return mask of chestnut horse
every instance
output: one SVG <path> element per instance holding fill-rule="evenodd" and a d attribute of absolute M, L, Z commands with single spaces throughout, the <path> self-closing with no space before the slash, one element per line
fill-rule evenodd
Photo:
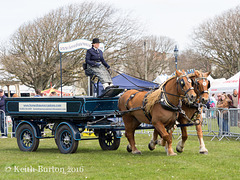
<path fill-rule="evenodd" d="M 178 142 L 176 149 L 179 153 L 183 152 L 185 143 L 188 137 L 187 132 L 187 126 L 184 126 L 194 119 L 194 121 L 200 122 L 196 124 L 196 128 L 198 139 L 199 139 L 200 147 L 199 153 L 204 154 L 208 154 L 208 150 L 206 148 L 203 140 L 202 125 L 202 119 L 201 115 L 202 111 L 202 108 L 200 109 L 199 103 L 206 104 L 208 100 L 208 90 L 210 87 L 210 81 L 206 79 L 209 76 L 210 72 L 206 73 L 198 72 L 200 71 L 195 71 L 195 73 L 188 76 L 193 80 L 194 91 L 196 92 L 197 96 L 196 101 L 194 104 L 190 105 L 186 103 L 183 103 L 182 109 L 185 111 L 185 115 L 181 114 L 179 115 L 178 120 L 181 126 L 182 135 L 182 139 Z M 149 144 L 149 148 L 150 150 L 154 150 L 157 143 L 163 146 L 164 146 L 166 142 L 162 139 L 159 141 L 157 141 L 158 132 L 154 129 L 153 138 Z"/>
<path fill-rule="evenodd" d="M 192 86 L 191 79 L 187 76 L 185 72 L 180 72 L 176 70 L 176 75 L 170 78 L 164 83 L 162 84 L 160 88 L 152 92 L 134 90 L 130 90 L 124 93 L 119 99 L 118 105 L 120 112 L 126 112 L 122 115 L 125 126 L 125 135 L 129 141 L 129 145 L 127 147 L 128 152 L 132 152 L 134 154 L 141 154 L 141 152 L 136 148 L 135 143 L 134 134 L 137 127 L 142 123 L 152 124 L 161 136 L 167 143 L 167 155 L 176 155 L 172 148 L 172 129 L 175 124 L 179 114 L 178 110 L 179 103 L 181 100 L 181 98 L 186 98 L 189 104 L 195 101 L 196 95 Z"/>

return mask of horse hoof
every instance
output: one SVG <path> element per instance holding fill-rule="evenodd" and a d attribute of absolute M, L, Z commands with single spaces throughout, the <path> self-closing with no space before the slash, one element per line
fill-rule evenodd
<path fill-rule="evenodd" d="M 208 155 L 208 151 L 201 151 L 203 152 L 198 152 L 201 154 Z"/>
<path fill-rule="evenodd" d="M 153 151 L 155 148 L 154 146 L 153 148 L 150 142 L 148 145 L 149 150 Z"/>
<path fill-rule="evenodd" d="M 126 148 L 129 153 L 132 152 L 131 146 L 129 145 L 127 145 L 127 148 Z"/>
<path fill-rule="evenodd" d="M 181 150 L 177 148 L 176 147 L 176 151 L 180 153 L 184 152 L 182 151 L 184 150 Z"/>
<path fill-rule="evenodd" d="M 136 151 L 132 151 L 132 154 L 136 155 L 134 154 L 138 155 L 141 155 L 142 154 L 141 151 L 137 150 Z"/>
<path fill-rule="evenodd" d="M 170 153 L 172 154 L 168 154 L 168 156 L 176 156 L 178 154 L 176 153 Z"/>

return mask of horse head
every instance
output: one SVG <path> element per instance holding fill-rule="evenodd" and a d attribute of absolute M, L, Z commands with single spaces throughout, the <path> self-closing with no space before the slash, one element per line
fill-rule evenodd
<path fill-rule="evenodd" d="M 183 97 L 187 99 L 189 104 L 193 103 L 194 102 L 196 98 L 196 94 L 192 85 L 192 81 L 187 75 L 183 69 L 182 72 L 181 72 L 177 70 L 176 69 L 177 83 L 177 90 L 179 94 L 180 95 L 185 96 Z"/>
<path fill-rule="evenodd" d="M 194 87 L 194 89 L 197 94 L 197 95 L 199 98 L 200 103 L 206 104 L 208 100 L 209 96 L 208 90 L 210 87 L 210 82 L 207 78 L 210 74 L 212 72 L 203 73 L 199 71 L 196 70 L 194 73 L 195 73 Z"/>

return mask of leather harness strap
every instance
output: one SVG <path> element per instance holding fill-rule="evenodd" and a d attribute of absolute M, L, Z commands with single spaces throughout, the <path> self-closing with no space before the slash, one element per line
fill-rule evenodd
<path fill-rule="evenodd" d="M 144 114 L 151 123 L 152 116 L 151 115 L 151 114 L 146 112 L 145 107 L 146 103 L 147 103 L 146 99 L 147 95 L 148 95 L 153 91 L 149 91 L 149 92 L 145 94 L 142 105 L 143 106 L 129 109 L 128 106 L 129 101 L 133 99 L 140 91 L 137 92 L 131 95 L 130 96 L 126 102 L 125 106 L 127 110 L 127 111 L 122 112 L 125 113 L 126 113 L 138 110 L 143 110 Z"/>
<path fill-rule="evenodd" d="M 133 99 L 135 96 L 135 95 L 139 93 L 139 91 L 131 95 L 130 96 L 126 102 L 125 106 L 127 110 L 129 110 L 128 105 L 129 101 Z"/>

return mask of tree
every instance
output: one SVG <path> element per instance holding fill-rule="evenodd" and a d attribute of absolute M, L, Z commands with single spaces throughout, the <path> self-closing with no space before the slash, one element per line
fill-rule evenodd
<path fill-rule="evenodd" d="M 182 52 L 181 53 L 178 57 L 178 69 L 183 69 L 188 70 L 190 69 L 203 70 L 201 71 L 206 72 L 211 71 L 211 67 L 209 61 L 203 56 L 200 53 L 196 52 L 192 49 L 187 49 Z"/>
<path fill-rule="evenodd" d="M 229 78 L 240 70 L 239 58 L 240 48 L 240 20 L 239 22 L 240 16 L 240 6 L 239 6 L 226 12 L 202 24 L 194 31 L 193 35 L 194 47 L 196 47 L 203 57 L 213 64 L 214 71 L 213 74 L 216 77 L 222 77 Z"/>
<path fill-rule="evenodd" d="M 163 72 L 168 72 L 169 60 L 168 62 L 169 57 L 169 53 L 173 52 L 175 41 L 167 37 L 163 36 L 158 37 L 156 36 L 146 36 L 136 41 L 132 41 L 128 43 L 128 49 L 127 47 L 128 52 L 125 53 L 125 56 L 123 60 L 123 64 L 125 68 L 124 71 L 125 71 L 131 75 L 144 79 L 152 81 L 156 76 L 157 74 L 161 74 Z"/>
<path fill-rule="evenodd" d="M 1 51 L 1 61 L 5 70 L 15 76 L 24 84 L 35 89 L 44 89 L 50 86 L 50 81 L 56 89 L 60 86 L 59 56 L 58 45 L 61 42 L 66 42 L 78 39 L 92 39 L 97 36 L 105 45 L 106 50 L 105 57 L 110 65 L 114 65 L 118 63 L 118 56 L 122 53 L 122 49 L 126 48 L 125 42 L 130 38 L 134 38 L 138 28 L 133 20 L 129 19 L 127 15 L 122 15 L 120 11 L 106 4 L 87 3 L 75 4 L 60 8 L 49 13 L 43 17 L 24 24 L 14 33 L 9 42 L 10 45 Z M 85 60 L 85 50 L 79 50 L 71 53 L 64 53 L 62 57 L 63 63 L 63 85 L 72 85 L 75 81 L 79 81 L 85 78 L 81 63 Z M 118 47 L 113 50 L 109 47 Z"/>

